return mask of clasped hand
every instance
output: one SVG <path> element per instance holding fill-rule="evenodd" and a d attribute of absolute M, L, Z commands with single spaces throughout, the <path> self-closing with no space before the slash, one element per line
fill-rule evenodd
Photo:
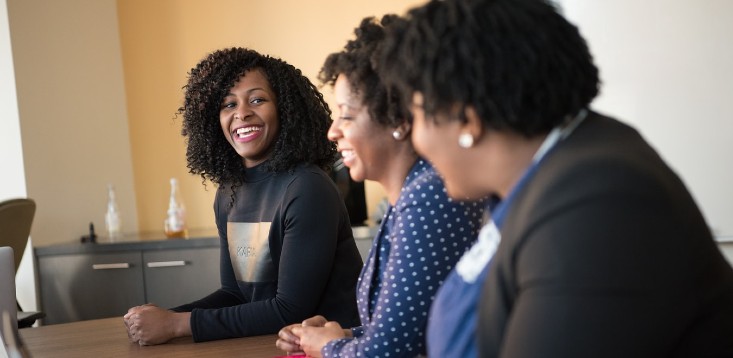
<path fill-rule="evenodd" d="M 294 324 L 284 327 L 279 331 L 276 346 L 280 349 L 284 351 L 289 355 L 306 354 L 310 357 L 321 357 L 321 350 L 326 344 L 332 340 L 340 338 L 351 337 L 351 331 L 342 329 L 338 322 L 328 321 L 322 316 L 318 315 L 305 320 L 300 324 Z"/>
<path fill-rule="evenodd" d="M 190 313 L 177 313 L 159 307 L 153 304 L 147 304 L 130 308 L 123 318 L 130 340 L 141 345 L 154 345 L 164 343 L 175 337 L 186 335 L 186 326 L 190 336 L 190 326 L 188 320 L 190 317 Z"/>

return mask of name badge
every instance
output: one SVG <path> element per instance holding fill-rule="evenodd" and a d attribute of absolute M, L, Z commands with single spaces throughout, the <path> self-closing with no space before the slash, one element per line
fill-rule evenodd
<path fill-rule="evenodd" d="M 480 274 L 489 262 L 495 253 L 501 238 L 501 234 L 492 219 L 488 224 L 484 225 L 480 231 L 477 242 L 472 246 L 470 250 L 465 253 L 456 265 L 456 271 L 462 279 L 468 283 L 474 283 Z"/>

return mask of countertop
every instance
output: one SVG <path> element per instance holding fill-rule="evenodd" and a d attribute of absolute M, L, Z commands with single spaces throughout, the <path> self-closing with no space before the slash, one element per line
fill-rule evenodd
<path fill-rule="evenodd" d="M 98 243 L 84 243 L 74 242 L 35 247 L 34 250 L 37 257 L 45 256 L 75 254 L 103 253 L 146 250 L 179 249 L 217 247 L 221 244 L 216 230 L 199 230 L 189 232 L 188 238 L 175 238 L 168 239 L 161 233 L 125 234 L 120 240 L 110 243 L 106 237 L 97 237 Z M 377 227 L 368 226 L 352 227 L 357 244 L 364 243 L 358 246 L 368 246 L 376 233 Z"/>

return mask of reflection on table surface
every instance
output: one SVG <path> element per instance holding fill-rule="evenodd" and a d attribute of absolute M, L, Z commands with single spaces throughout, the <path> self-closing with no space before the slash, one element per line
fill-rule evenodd
<path fill-rule="evenodd" d="M 109 318 L 21 329 L 20 333 L 21 339 L 33 358 L 51 357 L 55 358 L 102 357 L 106 358 L 121 357 L 173 357 L 266 357 L 270 358 L 285 354 L 274 346 L 277 338 L 276 334 L 197 343 L 194 343 L 191 337 L 177 338 L 165 344 L 153 346 L 140 346 L 129 341 L 123 324 L 122 317 Z"/>

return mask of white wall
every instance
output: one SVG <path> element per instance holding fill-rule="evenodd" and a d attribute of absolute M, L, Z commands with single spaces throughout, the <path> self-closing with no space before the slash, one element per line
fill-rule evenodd
<path fill-rule="evenodd" d="M 721 251 L 728 261 L 733 265 L 733 241 L 726 241 L 724 242 L 720 242 L 718 247 L 722 250 Z"/>
<path fill-rule="evenodd" d="M 11 198 L 26 197 L 26 189 L 20 126 L 18 112 L 13 61 L 10 38 L 8 17 L 6 0 L 0 0 L 0 167 L 3 174 L 0 178 L 0 201 Z M 16 288 L 18 300 L 24 310 L 37 310 L 31 245 L 29 241 L 16 277 Z"/>
<path fill-rule="evenodd" d="M 715 235 L 720 239 L 733 236 L 733 106 L 733 0 L 558 0 L 566 16 L 577 25 L 587 41 L 600 69 L 602 82 L 601 94 L 593 104 L 593 108 L 633 125 L 645 136 L 686 183 L 695 197 Z"/>
<path fill-rule="evenodd" d="M 6 0 L 0 0 L 0 80 L 0 117 L 0 167 L 5 175 L 0 176 L 1 183 L 0 188 L 0 200 L 16 197 L 24 197 L 26 193 L 20 127 L 19 123 L 14 71 L 7 13 Z"/>

